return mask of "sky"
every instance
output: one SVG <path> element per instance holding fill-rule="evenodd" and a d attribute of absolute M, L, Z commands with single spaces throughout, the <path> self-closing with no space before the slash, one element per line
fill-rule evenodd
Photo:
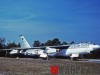
<path fill-rule="evenodd" d="M 24 35 L 28 42 L 31 44 L 36 40 L 38 40 L 42 42 L 46 42 L 47 40 L 55 38 L 59 38 L 61 41 L 72 42 L 70 41 L 81 42 L 86 41 L 98 44 L 100 44 L 100 0 L 0 0 L 0 37 L 4 37 L 6 38 L 6 42 L 13 42 L 13 41 L 18 43 L 20 42 L 19 35 Z"/>

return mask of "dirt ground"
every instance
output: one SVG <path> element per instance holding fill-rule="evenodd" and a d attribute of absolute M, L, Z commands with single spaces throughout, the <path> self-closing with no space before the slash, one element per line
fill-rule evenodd
<path fill-rule="evenodd" d="M 40 59 L 26 58 L 8 58 L 0 57 L 0 75 L 100 75 L 100 63 L 84 62 L 73 61 L 66 59 L 55 59 L 47 60 L 43 60 L 39 58 Z M 50 67 L 53 66 L 53 67 L 56 66 L 58 67 L 58 72 L 55 74 L 52 73 L 52 69 L 53 69 L 54 72 L 54 69 L 52 68 Z"/>

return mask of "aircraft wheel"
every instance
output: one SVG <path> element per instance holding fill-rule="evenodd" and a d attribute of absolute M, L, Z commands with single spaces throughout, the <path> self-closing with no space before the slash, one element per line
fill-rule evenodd
<path fill-rule="evenodd" d="M 74 57 L 70 57 L 70 60 L 76 60 L 76 58 Z"/>

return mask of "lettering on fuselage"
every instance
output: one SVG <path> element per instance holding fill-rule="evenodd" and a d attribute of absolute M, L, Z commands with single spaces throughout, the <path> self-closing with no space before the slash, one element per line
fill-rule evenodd
<path fill-rule="evenodd" d="M 82 43 L 80 44 L 74 44 L 70 45 L 69 49 L 74 48 L 85 48 L 89 47 L 89 44 L 85 43 L 84 44 Z"/>

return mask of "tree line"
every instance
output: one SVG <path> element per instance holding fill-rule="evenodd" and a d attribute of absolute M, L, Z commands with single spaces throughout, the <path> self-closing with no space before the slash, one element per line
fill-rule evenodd
<path fill-rule="evenodd" d="M 55 38 L 51 40 L 48 40 L 44 43 L 40 42 L 39 40 L 35 40 L 33 44 L 33 47 L 46 46 L 56 46 L 63 45 L 74 44 L 76 42 L 73 41 L 69 43 L 65 41 L 63 41 L 63 42 L 58 39 L 59 38 Z"/>
<path fill-rule="evenodd" d="M 51 40 L 47 40 L 47 41 L 43 43 L 38 40 L 35 40 L 33 43 L 33 47 L 46 46 L 52 46 L 65 45 L 76 43 L 73 41 L 69 43 L 68 43 L 65 41 L 63 41 L 63 42 L 58 39 L 59 38 L 55 38 Z M 21 47 L 20 43 L 17 44 L 16 42 L 10 42 L 6 44 L 5 45 L 6 39 L 1 37 L 0 38 L 0 49 L 8 49 L 14 47 Z"/>
<path fill-rule="evenodd" d="M 5 45 L 6 39 L 5 38 L 1 38 L 0 36 L 0 49 L 9 49 L 13 47 L 20 47 L 21 46 L 19 42 L 18 44 L 14 42 L 10 42 L 6 44 Z"/>

